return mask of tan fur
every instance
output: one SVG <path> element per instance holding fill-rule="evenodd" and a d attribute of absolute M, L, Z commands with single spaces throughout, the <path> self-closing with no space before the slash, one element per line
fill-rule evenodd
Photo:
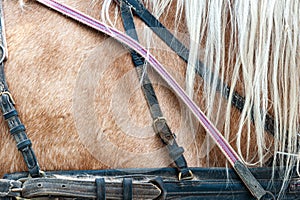
<path fill-rule="evenodd" d="M 101 65 L 102 58 L 94 54 L 106 37 L 102 34 L 89 29 L 46 8 L 33 1 L 26 2 L 26 7 L 21 10 L 18 1 L 4 1 L 4 8 L 9 54 L 9 58 L 6 64 L 6 72 L 9 85 L 15 99 L 20 116 L 27 128 L 27 132 L 33 143 L 33 147 L 37 155 L 42 170 L 97 169 L 112 167 L 167 167 L 170 163 L 160 141 L 150 131 L 147 138 L 134 138 L 122 133 L 113 118 L 110 105 L 113 88 L 118 78 L 122 77 L 128 71 L 134 72 L 129 56 L 124 55 L 113 63 L 105 74 L 105 78 L 101 80 L 95 90 L 96 98 L 96 109 L 99 113 L 98 117 L 101 128 L 108 136 L 109 140 L 123 150 L 134 153 L 132 158 L 121 157 L 108 155 L 110 161 L 100 160 L 94 157 L 84 146 L 79 138 L 75 125 L 73 103 L 76 90 L 76 80 L 81 67 L 87 64 L 87 58 L 94 56 L 98 65 Z M 0 154 L 1 160 L 5 160 L 1 165 L 0 174 L 18 171 L 26 170 L 24 163 L 10 135 L 4 122 L 1 121 L 1 139 L 0 146 L 4 149 Z M 161 90 L 157 91 L 164 112 L 174 132 L 180 128 L 178 122 L 181 118 L 179 103 L 172 92 L 164 86 L 161 80 L 157 80 L 156 88 Z M 129 116 L 132 123 L 142 127 L 146 124 L 151 129 L 151 118 L 147 107 L 140 90 L 130 82 L 128 84 L 133 86 L 134 92 L 130 98 Z M 96 3 L 92 4 L 87 1 L 66 1 L 66 3 L 99 19 L 100 5 Z M 174 54 L 171 59 L 175 61 L 168 64 L 184 73 L 183 63 L 177 60 Z M 154 152 L 159 162 L 152 162 L 156 159 L 146 154 L 144 162 L 138 162 L 140 153 Z M 191 164 L 196 165 L 193 151 L 187 151 L 186 155 Z M 111 165 L 121 159 L 126 159 L 120 164 Z M 163 53 L 160 59 L 164 59 L 167 53 Z M 108 47 L 107 54 L 113 54 Z M 89 141 L 93 142 L 93 137 L 88 137 Z M 117 27 L 122 28 L 119 21 Z M 96 146 L 99 152 L 101 147 Z M 130 88 L 124 87 L 130 92 Z M 136 79 L 134 84 L 138 84 Z"/>

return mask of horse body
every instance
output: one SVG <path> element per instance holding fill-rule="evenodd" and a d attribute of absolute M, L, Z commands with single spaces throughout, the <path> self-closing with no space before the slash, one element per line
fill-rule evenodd
<path fill-rule="evenodd" d="M 4 1 L 4 7 L 9 55 L 6 71 L 11 91 L 17 90 L 15 97 L 20 114 L 26 125 L 29 136 L 34 144 L 34 148 L 41 153 L 38 157 L 41 166 L 45 166 L 45 169 L 58 169 L 95 168 L 96 166 L 104 167 L 86 151 L 80 141 L 77 135 L 72 114 L 72 99 L 78 71 L 86 55 L 102 41 L 104 37 L 69 20 L 41 6 L 33 1 L 28 2 L 23 10 L 19 7 L 19 2 L 15 1 Z M 7 127 L 2 123 L 1 130 L 7 134 L 1 134 L 1 146 L 11 150 L 7 152 L 1 151 L 1 158 L 6 161 L 2 163 L 1 173 L 26 170 L 26 168 L 19 153 L 13 148 L 14 144 L 7 132 Z M 82 8 L 87 8 L 91 5 L 87 4 L 85 5 L 78 5 Z M 51 106 L 51 110 L 47 109 Z"/>
<path fill-rule="evenodd" d="M 18 1 L 6 0 L 4 6 L 7 39 L 9 54 L 5 69 L 8 82 L 21 118 L 26 126 L 42 170 L 61 170 L 150 167 L 164 167 L 172 165 L 166 150 L 152 129 L 152 120 L 140 89 L 140 84 L 126 48 L 104 35 L 68 19 L 34 1 L 28 1 L 22 9 Z M 247 94 L 248 75 L 254 81 L 258 81 L 253 71 L 242 70 L 236 66 L 251 62 L 245 59 L 242 50 L 237 50 L 238 46 L 228 43 L 236 33 L 231 34 L 231 27 L 225 27 L 230 32 L 219 35 L 227 44 L 229 49 L 212 47 L 201 45 L 205 50 L 202 56 L 207 63 L 219 63 L 216 67 L 223 68 L 230 64 L 235 66 L 225 71 L 214 69 L 227 80 L 231 79 L 230 73 L 240 74 L 246 86 L 238 82 L 234 75 L 232 83 L 237 91 L 246 95 L 246 107 L 248 111 L 243 111 L 242 116 L 237 109 L 230 109 L 230 114 L 226 114 L 230 105 L 214 90 L 208 91 L 201 78 L 196 77 L 194 98 L 201 108 L 206 110 L 219 129 L 225 132 L 230 141 L 249 162 L 263 164 L 271 155 L 273 140 L 268 136 L 262 139 L 267 133 L 263 131 L 255 134 L 246 134 L 263 128 L 255 128 L 250 119 L 249 109 L 258 98 Z M 155 87 L 162 110 L 172 130 L 176 133 L 179 144 L 185 148 L 185 155 L 190 166 L 223 166 L 226 162 L 220 151 L 216 149 L 207 137 L 203 128 L 193 121 L 186 109 L 162 80 L 148 68 L 148 72 Z M 154 54 L 178 80 L 183 87 L 186 67 L 182 61 L 156 38 L 151 36 L 152 44 L 149 40 L 149 32 L 140 21 L 136 20 L 141 32 L 141 41 L 146 45 L 150 44 Z M 4 150 L 0 152 L 1 164 L 0 174 L 18 171 L 26 171 L 26 167 L 4 123 L 0 122 L 1 132 L 0 145 Z M 102 2 L 94 1 L 77 1 L 65 0 L 64 3 L 96 18 L 100 17 Z M 170 6 L 169 12 L 162 15 L 163 22 L 172 30 L 183 31 L 183 35 L 188 33 L 184 32 L 186 26 L 182 25 L 185 19 L 180 17 L 180 23 L 174 23 L 174 17 L 176 11 L 174 1 Z M 207 26 L 202 38 L 213 41 L 209 34 L 211 27 Z M 265 149 L 257 153 L 257 138 L 261 140 Z M 274 115 L 280 114 L 279 103 L 275 103 L 270 106 L 275 108 Z M 217 60 L 221 57 L 210 57 L 208 54 L 223 53 L 222 60 Z M 293 124 L 299 124 L 299 115 L 289 116 L 294 120 Z M 292 79 L 299 83 L 299 68 Z M 117 20 L 114 26 L 122 30 L 121 20 Z M 214 101 L 204 97 L 209 94 L 213 95 Z M 110 11 L 111 18 L 115 14 L 113 5 Z M 241 54 L 230 57 L 235 51 L 241 51 Z M 277 117 L 277 122 L 288 118 Z M 275 96 L 276 92 L 270 92 L 269 96 Z M 300 87 L 291 85 L 290 90 Z M 230 14 L 222 11 L 225 16 Z M 283 139 L 276 136 L 275 140 Z M 235 138 L 239 141 L 237 147 Z M 256 122 L 256 126 L 263 126 Z M 284 91 L 289 94 L 293 91 Z M 298 52 L 299 46 L 295 45 Z M 233 53 L 227 53 L 233 49 Z M 293 95 L 287 95 L 293 99 Z M 293 66 L 297 66 L 297 61 Z M 281 128 L 281 123 L 277 129 Z"/>
<path fill-rule="evenodd" d="M 124 92 L 115 89 L 115 85 L 120 85 L 119 79 L 129 73 L 131 77 L 134 71 L 129 55 L 123 52 L 122 58 L 115 57 L 115 61 L 106 69 L 104 79 L 98 78 L 94 80 L 97 84 L 93 95 L 96 96 L 95 105 L 98 121 L 102 125 L 101 129 L 113 143 L 120 146 L 114 151 L 115 155 L 108 155 L 109 151 L 104 151 L 103 156 L 111 160 L 102 162 L 97 156 L 91 154 L 91 150 L 86 148 L 87 144 L 83 144 L 76 129 L 74 116 L 78 110 L 90 105 L 74 105 L 74 99 L 82 92 L 78 82 L 79 73 L 87 69 L 90 74 L 89 64 L 94 62 L 101 63 L 102 58 L 94 55 L 104 48 L 101 44 L 107 37 L 58 14 L 32 1 L 27 2 L 25 7 L 21 9 L 18 1 L 4 1 L 4 8 L 7 40 L 9 52 L 9 58 L 6 64 L 6 74 L 10 89 L 13 94 L 20 116 L 27 128 L 27 132 L 33 143 L 41 168 L 45 170 L 100 169 L 110 167 L 157 167 L 168 166 L 170 162 L 165 151 L 161 151 L 162 145 L 151 130 L 151 118 L 148 114 L 148 109 L 138 86 L 137 77 L 134 83 L 127 82 L 128 86 L 124 88 Z M 128 97 L 129 104 L 125 114 L 129 113 L 132 126 L 142 129 L 146 127 L 148 134 L 139 136 L 133 135 L 126 136 L 118 127 L 111 106 L 112 92 L 121 92 L 120 96 L 115 98 L 122 98 L 126 92 L 134 92 Z M 17 171 L 26 171 L 26 167 L 19 152 L 15 149 L 14 142 L 8 133 L 6 125 L 2 123 L 1 128 L 4 134 L 1 135 L 1 145 L 6 151 L 1 151 L 1 158 L 6 161 L 2 164 L 1 174 Z M 170 101 L 174 95 L 170 90 L 161 86 L 162 90 L 157 92 L 165 114 L 168 118 L 171 126 L 175 129 L 180 127 L 176 121 L 180 121 L 180 112 L 178 100 Z M 99 19 L 100 8 L 99 3 L 69 1 L 64 2 Z M 152 157 L 147 158 L 147 152 L 156 151 L 162 152 L 157 162 L 153 162 Z M 129 152 L 133 152 L 131 158 L 125 158 L 129 154 L 118 155 L 118 149 L 124 149 Z M 138 156 L 142 154 L 145 159 L 141 163 L 134 158 L 134 154 Z M 106 53 L 111 55 L 115 53 L 112 47 L 107 46 Z M 87 136 L 91 143 L 97 139 L 97 134 Z M 124 49 L 121 45 L 115 44 L 117 49 Z M 93 96 L 84 96 L 88 99 Z M 117 25 L 121 28 L 121 22 Z M 98 63 L 96 67 L 102 67 Z"/>

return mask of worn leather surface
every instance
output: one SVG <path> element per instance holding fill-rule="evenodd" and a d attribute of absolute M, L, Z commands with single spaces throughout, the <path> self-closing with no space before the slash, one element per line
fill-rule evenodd
<path fill-rule="evenodd" d="M 186 160 L 183 154 L 185 150 L 177 144 L 175 135 L 173 134 L 164 117 L 162 112 L 154 89 L 150 79 L 144 67 L 147 64 L 143 58 L 135 52 L 131 51 L 132 60 L 137 72 L 138 76 L 141 81 L 142 85 L 141 86 L 153 120 L 153 128 L 156 133 L 167 147 L 170 157 L 174 162 L 179 171 L 179 178 L 186 179 L 191 179 L 193 175 L 188 168 Z M 132 13 L 130 8 L 122 1 L 120 4 L 121 10 L 121 14 L 124 28 L 127 34 L 128 35 L 137 41 L 138 41 L 138 36 L 136 31 Z"/>
<path fill-rule="evenodd" d="M 117 192 L 118 199 L 123 199 L 123 194 L 122 183 L 124 178 L 132 180 L 133 183 L 152 183 L 158 187 L 161 191 L 160 198 L 165 199 L 254 199 L 237 175 L 232 169 L 220 168 L 191 168 L 195 178 L 191 180 L 185 180 L 179 181 L 177 175 L 177 170 L 174 168 L 162 168 L 160 169 L 130 169 L 82 171 L 63 171 L 47 172 L 47 176 L 62 175 L 72 178 L 78 178 L 82 180 L 89 178 L 92 180 L 97 180 L 94 178 L 103 178 L 107 182 L 111 182 L 114 180 L 119 187 L 115 192 Z M 282 181 L 280 173 L 280 168 L 276 169 L 272 182 L 272 168 L 251 168 L 250 171 L 257 179 L 260 184 L 269 191 L 273 193 L 277 198 L 285 200 L 292 199 L 300 199 L 300 183 L 295 172 L 284 190 L 285 194 L 282 196 L 278 196 L 281 188 Z M 5 175 L 4 179 L 11 179 L 15 180 L 27 177 L 29 174 L 24 172 Z M 154 188 L 155 192 L 151 194 L 158 194 Z M 90 188 L 90 191 L 97 191 L 94 189 L 94 190 Z M 62 184 L 56 183 L 59 187 Z M 107 188 L 105 192 L 110 192 Z M 264 199 L 270 199 L 270 196 Z M 94 188 L 96 184 L 94 183 Z"/>

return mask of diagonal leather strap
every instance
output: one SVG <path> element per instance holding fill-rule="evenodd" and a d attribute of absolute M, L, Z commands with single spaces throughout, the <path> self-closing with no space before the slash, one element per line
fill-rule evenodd
<path fill-rule="evenodd" d="M 139 0 L 116 0 L 119 4 L 121 3 L 125 4 L 130 7 L 133 12 L 163 41 L 184 61 L 187 62 L 189 57 L 190 52 L 188 48 L 179 41 L 166 27 L 149 12 Z M 216 75 L 210 70 L 204 66 L 203 61 L 202 63 L 199 59 L 197 65 L 195 68 L 196 72 L 199 76 L 203 78 L 208 77 L 216 77 Z M 240 111 L 242 111 L 244 107 L 245 103 L 245 99 L 240 94 L 235 91 L 233 91 L 232 99 L 231 103 Z M 230 86 L 224 83 L 218 78 L 217 81 L 217 86 L 216 90 L 220 92 L 225 99 L 229 100 L 230 90 Z M 264 127 L 267 132 L 274 136 L 275 129 L 275 125 L 274 120 L 270 114 L 266 112 L 266 118 Z M 204 80 L 209 83 L 213 80 Z"/>
<path fill-rule="evenodd" d="M 131 57 L 137 72 L 138 76 L 142 83 L 142 89 L 150 111 L 153 121 L 153 125 L 154 129 L 157 134 L 161 139 L 163 143 L 167 145 L 167 147 L 170 156 L 176 165 L 179 171 L 179 179 L 192 179 L 193 177 L 192 172 L 188 168 L 186 160 L 183 155 L 184 149 L 181 147 L 179 147 L 175 139 L 175 135 L 171 131 L 164 117 L 162 112 L 156 95 L 152 84 L 148 75 L 143 66 L 146 65 L 145 60 L 138 54 L 134 51 L 131 51 Z M 121 1 L 120 5 L 121 9 L 121 15 L 123 23 L 124 28 L 127 34 L 128 35 L 135 40 L 138 41 L 138 36 L 135 27 L 131 10 L 128 6 Z"/>
<path fill-rule="evenodd" d="M 240 162 L 238 157 L 232 149 L 228 148 L 223 149 L 223 146 L 221 146 L 225 154 L 232 152 L 232 155 L 228 155 L 228 158 L 233 158 L 230 162 L 234 167 L 244 183 L 252 194 L 254 196 L 258 199 L 260 199 L 267 194 L 264 189 L 256 179 L 251 173 L 247 167 L 241 162 Z M 156 127 L 155 128 L 157 132 L 161 137 L 164 143 L 166 143 L 169 151 L 170 157 L 174 160 L 176 164 L 179 169 L 183 166 L 183 170 L 178 174 L 180 179 L 183 171 L 188 174 L 189 170 L 186 169 L 187 167 L 184 157 L 179 156 L 177 160 L 176 156 L 183 153 L 183 149 L 178 147 L 175 140 L 174 134 L 171 133 L 169 128 L 167 125 L 165 120 L 156 120 L 155 118 Z M 166 30 L 160 22 L 156 18 L 151 15 L 149 11 L 142 6 L 139 2 L 134 0 L 130 1 L 136 3 L 134 7 L 139 9 L 134 10 L 150 28 L 154 31 Z M 121 1 L 121 12 L 124 26 L 127 34 L 137 41 L 138 40 L 136 30 L 135 32 L 134 26 L 133 17 L 131 13 L 131 8 L 127 5 Z M 166 34 L 162 36 L 166 40 L 173 40 L 172 35 L 168 30 Z M 171 45 L 177 44 L 181 44 L 175 37 L 174 41 L 169 43 Z M 213 74 L 206 69 L 201 61 L 198 62 L 203 66 L 199 69 L 207 70 L 207 73 Z M 188 49 L 182 45 L 183 51 L 189 53 Z M 151 24 L 155 24 L 160 29 L 154 29 Z M 218 139 L 225 141 L 220 135 Z M 174 48 L 170 47 L 174 50 L 177 45 L 175 45 Z M 217 83 L 221 84 L 220 79 Z M 188 56 L 188 54 L 184 54 L 184 56 Z M 152 21 L 149 24 L 148 20 Z M 128 28 L 133 28 L 132 31 Z M 153 97 L 154 92 L 153 90 L 152 95 Z M 156 124 L 156 121 L 160 122 Z M 140 61 L 142 58 L 137 60 Z M 134 52 L 130 54 L 135 54 Z M 137 57 L 138 55 L 134 55 Z M 124 1 L 127 2 L 127 0 Z"/>

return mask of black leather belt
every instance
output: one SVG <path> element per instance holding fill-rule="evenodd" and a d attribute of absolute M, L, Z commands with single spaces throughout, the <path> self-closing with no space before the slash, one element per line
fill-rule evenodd
<path fill-rule="evenodd" d="M 0 183 L 0 195 L 8 193 L 10 197 L 32 198 L 37 197 L 85 198 L 92 199 L 191 199 L 234 199 L 238 200 L 243 199 L 255 199 L 247 190 L 234 171 L 230 169 L 228 171 L 224 168 L 191 168 L 195 178 L 191 180 L 178 181 L 177 170 L 173 168 L 162 168 L 160 169 L 134 169 L 73 171 L 63 171 L 47 172 L 47 177 L 28 179 L 28 173 L 17 173 L 6 175 Z M 292 174 L 289 184 L 286 185 L 286 191 L 283 196 L 278 196 L 283 181 L 280 174 L 280 169 L 276 170 L 274 175 L 272 184 L 269 183 L 272 178 L 272 168 L 253 168 L 251 171 L 263 187 L 267 189 L 274 194 L 276 199 L 287 200 L 300 199 L 300 180 L 295 172 Z M 274 197 L 268 195 L 263 199 L 273 199 Z"/>

